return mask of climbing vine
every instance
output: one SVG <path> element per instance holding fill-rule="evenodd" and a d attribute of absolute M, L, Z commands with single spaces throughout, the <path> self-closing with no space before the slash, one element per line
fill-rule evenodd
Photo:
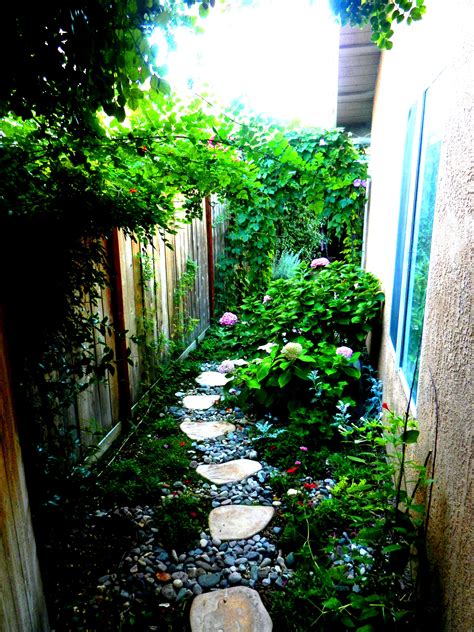
<path fill-rule="evenodd" d="M 347 24 L 360 27 L 370 25 L 372 32 L 372 39 L 381 49 L 391 49 L 393 45 L 392 38 L 394 33 L 393 26 L 406 21 L 407 24 L 421 20 L 426 11 L 425 0 L 331 0 L 331 7 L 335 14 L 340 18 L 343 25 Z"/>
<path fill-rule="evenodd" d="M 200 322 L 190 316 L 188 305 L 186 304 L 189 293 L 195 282 L 198 266 L 196 262 L 187 258 L 185 269 L 178 281 L 174 294 L 174 315 L 172 328 L 173 330 L 173 336 L 180 347 L 184 344 L 186 338 L 195 328 Z"/>
<path fill-rule="evenodd" d="M 225 255 L 220 265 L 225 287 L 224 300 L 237 301 L 248 293 L 250 287 L 264 288 L 268 282 L 274 257 L 286 249 L 310 257 L 323 254 L 353 262 L 360 261 L 361 240 L 367 168 L 363 152 L 356 148 L 347 134 L 340 130 L 283 130 L 259 117 L 254 117 L 238 127 L 230 141 L 239 146 L 243 157 L 255 170 L 258 187 L 234 195 L 232 191 L 226 193 L 226 209 L 229 225 Z"/>

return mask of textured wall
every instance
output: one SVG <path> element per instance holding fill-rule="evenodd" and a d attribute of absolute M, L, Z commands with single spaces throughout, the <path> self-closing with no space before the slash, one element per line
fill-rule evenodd
<path fill-rule="evenodd" d="M 421 22 L 401 30 L 395 41 L 394 48 L 383 56 L 375 101 L 371 158 L 372 192 L 369 222 L 366 266 L 382 280 L 387 299 L 379 368 L 384 381 L 385 399 L 395 410 L 403 412 L 407 401 L 406 393 L 395 365 L 395 354 L 388 332 L 398 218 L 401 175 L 408 110 L 433 80 L 442 72 L 446 87 L 446 99 L 449 113 L 442 146 L 427 295 L 417 408 L 412 411 L 419 418 L 421 435 L 416 454 L 417 460 L 422 463 L 431 449 L 435 453 L 434 478 L 428 525 L 427 546 L 430 572 L 426 583 L 434 604 L 442 606 L 441 629 L 456 632 L 467 632 L 474 629 L 474 550 L 472 392 L 472 218 L 474 183 L 473 161 L 474 131 L 473 109 L 474 99 L 474 4 L 470 1 L 454 0 L 447 5 L 439 0 L 428 3 L 428 14 Z"/>

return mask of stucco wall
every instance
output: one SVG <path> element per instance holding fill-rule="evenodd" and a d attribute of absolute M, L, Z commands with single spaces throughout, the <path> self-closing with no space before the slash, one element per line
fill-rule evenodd
<path fill-rule="evenodd" d="M 416 456 L 421 464 L 431 449 L 436 455 L 427 540 L 430 573 L 427 582 L 433 603 L 441 606 L 440 629 L 456 632 L 467 632 L 474 629 L 474 550 L 472 392 L 472 228 L 474 177 L 473 165 L 474 129 L 473 105 L 474 101 L 474 5 L 471 1 L 452 0 L 448 5 L 440 0 L 428 0 L 428 13 L 422 21 L 399 31 L 391 51 L 383 55 L 374 108 L 371 157 L 372 190 L 368 231 L 366 267 L 381 279 L 387 297 L 379 368 L 384 384 L 384 399 L 397 411 L 403 412 L 408 399 L 395 364 L 395 353 L 388 334 L 399 209 L 401 176 L 408 111 L 434 79 L 442 72 L 447 85 L 446 98 L 449 112 L 441 152 L 424 327 L 417 407 L 413 411 L 419 419 L 421 434 Z"/>

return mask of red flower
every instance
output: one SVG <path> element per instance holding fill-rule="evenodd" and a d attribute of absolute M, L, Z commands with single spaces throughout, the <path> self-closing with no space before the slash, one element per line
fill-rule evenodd
<path fill-rule="evenodd" d="M 309 490 L 314 489 L 318 488 L 317 487 L 316 483 L 304 483 L 304 488 Z"/>
<path fill-rule="evenodd" d="M 189 515 L 193 518 L 197 518 L 198 517 L 198 513 L 194 511 L 191 511 Z"/>
<path fill-rule="evenodd" d="M 269 450 L 272 451 L 276 450 L 276 446 L 275 445 L 271 445 L 270 447 L 269 445 Z"/>
<path fill-rule="evenodd" d="M 298 469 L 298 467 L 297 466 L 287 469 L 287 473 L 295 473 Z"/>
<path fill-rule="evenodd" d="M 384 402 L 382 405 L 382 409 L 389 411 L 390 411 L 389 407 L 388 407 L 387 403 Z"/>
<path fill-rule="evenodd" d="M 138 190 L 134 188 L 130 188 L 129 191 L 130 194 L 133 194 L 138 192 Z"/>
<path fill-rule="evenodd" d="M 144 144 L 141 149 L 142 149 L 143 152 L 146 152 L 147 150 L 147 148 Z"/>
<path fill-rule="evenodd" d="M 187 443 L 183 441 L 178 444 L 182 447 L 184 447 L 186 444 Z"/>

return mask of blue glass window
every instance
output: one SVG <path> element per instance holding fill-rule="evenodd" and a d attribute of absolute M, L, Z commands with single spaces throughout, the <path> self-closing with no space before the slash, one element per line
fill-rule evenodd
<path fill-rule="evenodd" d="M 401 200 L 390 326 L 390 335 L 396 349 L 398 362 L 409 388 L 412 388 L 414 402 L 417 397 L 418 375 L 418 362 L 422 339 L 433 227 L 441 144 L 445 116 L 442 83 L 438 79 L 426 92 L 419 105 L 420 115 L 417 120 L 415 106 L 410 112 L 408 123 L 401 196 Z"/>

